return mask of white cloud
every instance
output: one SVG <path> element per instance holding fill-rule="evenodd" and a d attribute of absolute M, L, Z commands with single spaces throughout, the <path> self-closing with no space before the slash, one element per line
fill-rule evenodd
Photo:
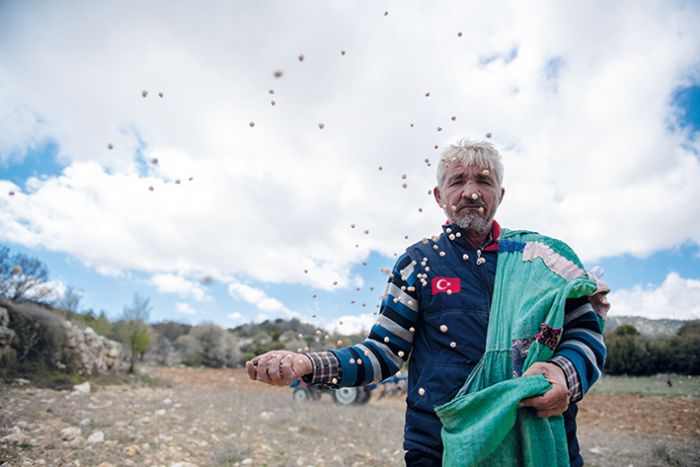
<path fill-rule="evenodd" d="M 241 321 L 243 319 L 243 315 L 241 313 L 237 312 L 232 312 L 227 314 L 227 317 L 231 320 L 235 322 Z"/>
<path fill-rule="evenodd" d="M 611 293 L 609 300 L 612 306 L 610 311 L 611 315 L 632 315 L 641 316 L 653 319 L 669 318 L 676 319 L 700 319 L 700 280 L 683 278 L 678 273 L 670 272 L 661 285 L 648 284 L 643 286 L 639 285 L 632 288 Z"/>
<path fill-rule="evenodd" d="M 188 304 L 186 303 L 179 302 L 177 303 L 176 304 L 176 309 L 179 313 L 191 316 L 197 314 L 197 311 Z"/>
<path fill-rule="evenodd" d="M 190 297 L 200 302 L 208 298 L 204 289 L 199 285 L 180 276 L 172 274 L 158 274 L 151 277 L 150 284 L 156 287 L 161 293 L 171 293 L 179 295 L 183 297 Z"/>
<path fill-rule="evenodd" d="M 263 290 L 238 282 L 233 282 L 228 285 L 228 291 L 231 296 L 237 300 L 241 300 L 254 306 L 262 312 L 256 315 L 255 321 L 257 322 L 280 317 L 287 319 L 291 318 L 298 317 L 298 313 L 289 309 L 280 301 L 267 295 Z"/>
<path fill-rule="evenodd" d="M 80 2 L 42 3 L 40 16 L 34 2 L 4 2 L 0 8 L 0 40 L 4 47 L 0 70 L 0 161 L 17 161 L 26 150 L 53 139 L 66 166 L 61 175 L 32 180 L 12 197 L 0 196 L 0 240 L 67 253 L 108 274 L 137 270 L 167 278 L 162 290 L 201 300 L 206 295 L 200 287 L 179 276 L 235 276 L 265 283 L 293 282 L 327 290 L 352 284 L 350 269 L 374 250 L 392 257 L 411 241 L 436 232 L 443 217 L 426 191 L 434 184 L 434 170 L 421 161 L 437 157 L 433 144 L 442 146 L 464 135 L 479 139 L 488 131 L 505 156 L 507 195 L 498 217 L 506 227 L 534 229 L 567 240 L 586 261 L 627 253 L 640 256 L 687 242 L 700 243 L 700 162 L 700 139 L 670 125 L 675 111 L 669 100 L 675 88 L 700 80 L 700 10 L 692 3 L 545 3 L 536 7 L 520 2 L 490 4 L 453 1 L 434 9 L 420 2 L 401 2 L 386 18 L 376 4 L 259 2 L 171 8 L 169 2 Z M 275 298 L 256 300 L 259 310 L 273 314 L 285 309 Z M 0 193 L 19 188 L 0 180 Z M 274 69 L 285 71 L 281 80 L 271 76 Z M 467 28 L 459 18 L 471 17 Z"/>
<path fill-rule="evenodd" d="M 333 320 L 324 326 L 330 332 L 336 332 L 345 335 L 357 334 L 366 331 L 371 328 L 376 320 L 376 316 L 368 313 L 364 313 L 357 315 L 345 315 Z"/>

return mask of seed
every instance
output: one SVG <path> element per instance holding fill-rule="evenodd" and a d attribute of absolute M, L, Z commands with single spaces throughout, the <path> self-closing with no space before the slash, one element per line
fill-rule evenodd
<path fill-rule="evenodd" d="M 112 150 L 113 148 L 113 146 L 110 142 L 107 146 L 109 150 Z"/>
<path fill-rule="evenodd" d="M 404 352 L 400 350 L 399 350 L 397 354 L 398 356 L 402 358 L 404 356 Z"/>
<path fill-rule="evenodd" d="M 159 92 L 158 94 L 160 98 L 163 98 L 164 97 L 164 93 L 163 92 Z"/>
<path fill-rule="evenodd" d="M 439 256 L 443 257 L 447 254 L 443 251 L 440 251 L 439 254 Z"/>
<path fill-rule="evenodd" d="M 485 134 L 486 138 L 490 138 L 492 137 L 492 133 L 490 132 Z"/>
<path fill-rule="evenodd" d="M 388 336 L 384 338 L 384 342 L 387 343 L 389 343 L 390 340 Z"/>
<path fill-rule="evenodd" d="M 157 165 L 159 161 L 158 160 L 157 158 L 153 158 L 151 161 L 153 165 Z"/>
<path fill-rule="evenodd" d="M 452 348 L 455 348 L 456 346 L 456 342 L 452 341 L 450 344 L 451 349 Z"/>
<path fill-rule="evenodd" d="M 448 330 L 448 326 L 444 324 L 441 324 L 439 328 L 441 332 L 446 333 Z"/>
<path fill-rule="evenodd" d="M 422 388 L 419 388 L 418 392 L 420 396 L 423 396 L 425 393 L 426 392 L 424 388 L 420 387 Z"/>
<path fill-rule="evenodd" d="M 429 97 L 430 96 L 430 92 L 426 92 L 425 95 L 425 97 Z"/>
<path fill-rule="evenodd" d="M 344 56 L 346 53 L 346 51 L 345 50 L 341 50 L 340 53 L 340 54 Z"/>
<path fill-rule="evenodd" d="M 462 258 L 464 259 L 462 260 L 467 260 L 469 259 L 469 255 L 467 254 L 463 254 Z"/>
<path fill-rule="evenodd" d="M 458 37 L 462 37 L 463 33 L 462 35 L 462 32 L 458 32 L 457 35 Z"/>
<path fill-rule="evenodd" d="M 324 123 L 319 123 L 318 125 L 319 129 L 324 129 L 325 126 Z"/>
<path fill-rule="evenodd" d="M 145 97 L 143 98 L 147 97 L 148 93 L 148 91 L 144 90 L 142 92 L 142 97 Z"/>
<path fill-rule="evenodd" d="M 249 125 L 251 128 L 255 126 L 255 122 L 251 121 L 249 124 Z"/>
<path fill-rule="evenodd" d="M 298 57 L 298 59 L 300 62 L 304 60 L 304 56 L 305 55 L 301 54 Z"/>
<path fill-rule="evenodd" d="M 454 121 L 456 121 L 456 116 L 451 116 L 451 120 Z"/>
<path fill-rule="evenodd" d="M 280 78 L 283 74 L 284 73 L 280 70 L 275 70 L 273 74 L 275 78 Z"/>

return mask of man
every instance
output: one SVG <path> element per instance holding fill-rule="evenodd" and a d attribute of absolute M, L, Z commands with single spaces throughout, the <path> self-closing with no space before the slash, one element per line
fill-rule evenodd
<path fill-rule="evenodd" d="M 250 379 L 277 385 L 287 385 L 302 376 L 307 382 L 325 384 L 333 387 L 358 386 L 382 380 L 396 373 L 410 357 L 404 444 L 406 464 L 410 466 L 440 465 L 443 457 L 442 424 L 434 409 L 453 400 L 485 355 L 496 273 L 500 247 L 525 244 L 502 239 L 501 228 L 493 218 L 505 194 L 501 156 L 490 143 L 461 141 L 442 152 L 439 163 L 434 198 L 449 218 L 441 234 L 414 244 L 398 259 L 390 278 L 377 321 L 362 344 L 326 352 L 300 354 L 286 351 L 269 352 L 245 363 Z M 542 394 L 522 400 L 517 407 L 531 407 L 540 418 L 563 414 L 569 461 L 574 466 L 583 464 L 576 436 L 576 404 L 599 377 L 605 356 L 600 321 L 590 302 L 595 304 L 603 319 L 608 306 L 603 294 L 610 290 L 598 281 L 595 293 L 567 299 L 563 308 L 563 328 L 544 327 L 529 339 L 512 339 L 512 377 L 542 374 L 552 386 Z M 571 261 L 555 253 L 542 260 L 561 276 L 575 270 L 584 274 L 572 252 Z M 546 361 L 537 361 L 524 368 L 523 363 L 534 341 L 550 345 L 554 354 Z M 537 285 L 534 278 L 514 285 L 526 294 Z M 507 323 L 494 322 L 490 327 L 511 326 Z M 557 270 L 564 263 L 569 272 Z M 540 237 L 553 245 L 558 241 Z"/>

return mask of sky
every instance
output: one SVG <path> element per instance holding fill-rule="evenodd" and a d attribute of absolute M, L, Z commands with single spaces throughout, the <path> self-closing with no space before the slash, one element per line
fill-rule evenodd
<path fill-rule="evenodd" d="M 251 321 L 291 317 L 349 334 L 371 324 L 387 279 L 385 272 L 409 244 L 439 232 L 445 217 L 431 196 L 439 152 L 461 138 L 492 141 L 504 157 L 506 194 L 496 218 L 503 227 L 533 230 L 567 241 L 589 268 L 600 267 L 612 289 L 610 314 L 680 319 L 700 319 L 700 28 L 700 3 L 688 1 L 471 2 L 463 1 L 213 1 L 203 5 L 183 1 L 29 2 L 0 0 L 0 244 L 46 262 L 56 294 L 69 285 L 83 292 L 81 305 L 117 318 L 136 292 L 151 299 L 151 321 L 214 322 L 228 328 Z"/>

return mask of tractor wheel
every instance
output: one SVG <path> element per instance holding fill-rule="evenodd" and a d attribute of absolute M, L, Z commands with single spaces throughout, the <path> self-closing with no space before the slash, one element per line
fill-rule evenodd
<path fill-rule="evenodd" d="M 350 405 L 356 402 L 359 393 L 358 388 L 352 387 L 344 387 L 335 390 L 333 394 L 334 400 L 337 403 L 343 405 Z"/>
<path fill-rule="evenodd" d="M 312 399 L 312 397 L 308 389 L 303 387 L 297 387 L 293 392 L 293 398 L 295 401 L 304 402 L 308 401 Z"/>
<path fill-rule="evenodd" d="M 371 391 L 365 388 L 360 388 L 359 393 L 359 395 L 357 401 L 358 404 L 364 404 L 368 403 L 371 397 Z"/>

